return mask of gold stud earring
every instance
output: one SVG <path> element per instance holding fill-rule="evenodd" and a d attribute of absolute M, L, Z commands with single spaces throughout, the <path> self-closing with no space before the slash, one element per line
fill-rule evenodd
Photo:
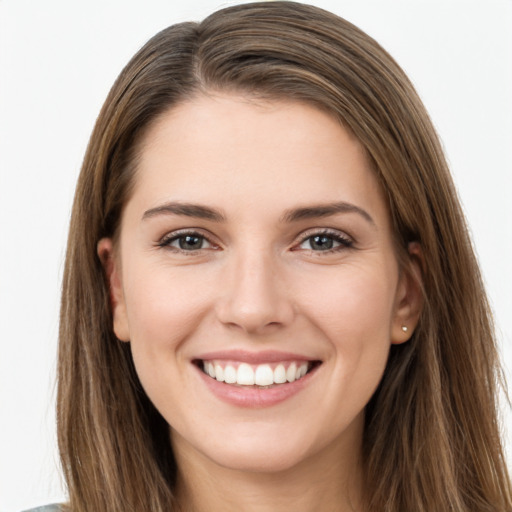
<path fill-rule="evenodd" d="M 404 333 L 408 332 L 408 327 L 404 325 L 401 327 L 401 328 Z"/>

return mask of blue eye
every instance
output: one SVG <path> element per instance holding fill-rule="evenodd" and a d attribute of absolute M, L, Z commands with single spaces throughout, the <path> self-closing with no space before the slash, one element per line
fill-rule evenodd
<path fill-rule="evenodd" d="M 339 234 L 329 233 L 318 233 L 304 239 L 298 246 L 301 249 L 309 250 L 317 252 L 324 252 L 335 251 L 340 249 L 352 247 L 353 243 L 351 240 Z"/>
<path fill-rule="evenodd" d="M 166 236 L 159 244 L 159 246 L 171 248 L 183 252 L 190 252 L 199 251 L 203 249 L 210 249 L 214 247 L 204 236 L 197 233 L 183 233 L 172 236 Z"/>
<path fill-rule="evenodd" d="M 204 237 L 193 235 L 187 235 L 177 238 L 175 241 L 178 245 L 180 249 L 185 250 L 195 250 L 202 249 L 205 241 Z"/>

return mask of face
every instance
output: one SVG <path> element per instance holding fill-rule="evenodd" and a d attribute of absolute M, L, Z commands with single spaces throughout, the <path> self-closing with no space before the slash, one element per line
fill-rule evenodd
<path fill-rule="evenodd" d="M 118 245 L 104 238 L 98 245 L 113 287 L 114 330 L 119 339 L 130 343 L 138 375 L 148 396 L 169 424 L 175 453 L 195 455 L 225 468 L 261 471 L 284 470 L 329 453 L 340 455 L 360 450 L 364 408 L 382 377 L 391 343 L 405 342 L 409 336 L 401 327 L 413 323 L 409 280 L 398 269 L 387 209 L 379 185 L 358 142 L 332 118 L 307 104 L 257 101 L 246 98 L 220 95 L 198 97 L 169 111 L 156 122 L 144 138 L 133 194 L 123 212 Z"/>

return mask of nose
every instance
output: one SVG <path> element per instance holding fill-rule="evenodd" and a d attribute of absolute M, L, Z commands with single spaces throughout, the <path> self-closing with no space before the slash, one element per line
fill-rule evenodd
<path fill-rule="evenodd" d="M 294 310 L 292 298 L 275 262 L 271 257 L 263 257 L 253 254 L 249 255 L 246 253 L 233 258 L 233 261 L 226 267 L 220 295 L 217 305 L 217 317 L 221 323 L 232 328 L 236 328 L 248 333 L 263 334 L 272 332 L 291 323 L 294 315 Z"/>

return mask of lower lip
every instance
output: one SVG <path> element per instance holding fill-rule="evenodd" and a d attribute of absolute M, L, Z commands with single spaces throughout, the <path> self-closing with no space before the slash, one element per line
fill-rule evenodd
<path fill-rule="evenodd" d="M 203 381 L 209 389 L 216 397 L 225 402 L 238 407 L 251 408 L 261 408 L 270 407 L 286 400 L 298 393 L 309 383 L 319 367 L 314 368 L 303 377 L 291 383 L 280 384 L 271 388 L 263 389 L 253 386 L 240 386 L 232 385 L 217 381 L 204 373 L 200 368 L 196 367 L 199 374 Z"/>

